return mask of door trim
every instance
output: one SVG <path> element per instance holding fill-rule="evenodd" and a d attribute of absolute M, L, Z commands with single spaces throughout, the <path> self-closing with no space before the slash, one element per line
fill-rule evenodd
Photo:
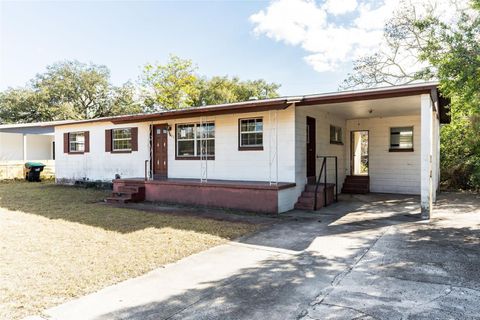
<path fill-rule="evenodd" d="M 306 176 L 308 177 L 315 176 L 316 178 L 316 119 L 312 117 L 307 116 L 306 119 L 306 171 Z M 312 138 L 310 135 L 309 121 L 314 123 L 313 130 L 313 159 L 309 160 L 309 153 L 308 146 Z M 311 173 L 309 176 L 309 163 L 313 168 L 312 167 L 313 172 L 313 176 Z M 311 164 L 310 161 L 314 161 Z"/>
<path fill-rule="evenodd" d="M 151 164 L 153 179 L 167 179 L 168 177 L 168 135 L 169 137 L 168 128 L 168 124 L 166 123 L 163 123 L 159 124 L 153 124 L 152 127 L 152 137 L 151 160 Z M 164 129 L 168 132 L 166 133 L 165 148 L 165 172 L 158 172 L 155 167 L 156 160 L 156 143 L 157 138 L 156 129 Z M 162 146 L 159 147 L 162 148 Z"/>
<path fill-rule="evenodd" d="M 351 130 L 350 133 L 350 175 L 355 176 L 369 176 L 370 172 L 370 140 L 369 142 L 370 137 L 369 130 L 362 130 L 358 129 L 360 130 Z M 367 132 L 368 140 L 367 151 L 368 159 L 368 163 L 369 165 L 367 174 L 358 175 L 354 174 L 354 142 L 353 144 L 354 138 L 354 133 L 356 132 Z"/>

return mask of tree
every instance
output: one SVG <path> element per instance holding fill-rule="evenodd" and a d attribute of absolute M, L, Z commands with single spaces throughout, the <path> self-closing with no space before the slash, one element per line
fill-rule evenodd
<path fill-rule="evenodd" d="M 405 1 L 403 7 L 385 27 L 386 48 L 371 56 L 356 60 L 354 70 L 343 83 L 343 87 L 372 87 L 384 84 L 403 84 L 421 80 L 439 79 L 442 94 L 451 99 L 450 112 L 452 119 L 451 125 L 441 127 L 441 165 L 443 182 L 450 187 L 480 189 L 480 108 L 480 29 L 480 1 L 476 0 L 471 3 L 471 7 L 463 7 L 461 1 L 450 1 L 451 16 L 449 21 L 444 21 L 444 16 L 438 13 L 436 6 L 430 5 L 422 10 Z"/>
<path fill-rule="evenodd" d="M 195 74 L 197 68 L 191 60 L 185 60 L 171 54 L 169 61 L 165 65 L 159 64 L 148 64 L 144 66 L 143 73 L 140 78 L 140 83 L 142 87 L 142 94 L 146 111 L 170 110 L 188 107 L 193 105 L 194 97 L 198 95 L 197 77 Z"/>
<path fill-rule="evenodd" d="M 140 78 L 140 84 L 142 88 L 142 97 L 147 111 L 154 111 L 180 109 L 205 105 L 210 105 L 246 101 L 253 97 L 261 99 L 268 98 L 277 97 L 280 85 L 273 83 L 267 83 L 264 79 L 241 81 L 238 77 L 218 76 L 210 78 L 200 76 L 196 73 L 198 68 L 193 64 L 191 60 L 185 60 L 173 55 L 165 65 L 159 64 L 147 64 L 144 68 L 143 73 Z"/>
<path fill-rule="evenodd" d="M 120 87 L 116 87 L 110 84 L 110 73 L 107 67 L 91 64 L 86 64 L 75 61 L 65 61 L 48 66 L 46 73 L 38 74 L 30 82 L 26 88 L 14 89 L 8 89 L 0 95 L 0 122 L 32 122 L 71 119 L 88 119 L 114 115 L 141 112 L 142 108 L 135 101 L 135 89 L 131 83 L 127 83 Z"/>
<path fill-rule="evenodd" d="M 408 0 L 402 0 L 391 19 L 387 22 L 384 28 L 384 41 L 376 53 L 362 57 L 353 62 L 353 72 L 349 74 L 340 87 L 344 89 L 355 88 L 367 88 L 385 85 L 398 85 L 437 79 L 437 72 L 435 64 L 431 64 L 422 54 L 432 39 L 432 33 L 437 33 L 445 26 L 456 27 L 456 22 L 468 8 L 466 1 L 462 0 L 445 0 L 441 6 L 439 1 L 412 2 Z M 421 27 L 422 22 L 435 18 L 436 23 L 429 24 L 428 30 Z M 450 14 L 446 15 L 444 10 L 449 10 Z"/>
<path fill-rule="evenodd" d="M 480 189 L 480 132 L 480 0 L 472 2 L 472 10 L 466 10 L 461 12 L 456 24 L 452 25 L 442 22 L 438 17 L 430 16 L 415 23 L 417 29 L 428 36 L 427 44 L 422 48 L 420 58 L 435 66 L 437 77 L 440 81 L 441 92 L 452 99 L 451 110 L 452 121 L 451 125 L 442 128 L 442 172 L 450 186 L 455 187 Z"/>
<path fill-rule="evenodd" d="M 193 103 L 195 106 L 208 105 L 246 101 L 253 98 L 264 99 L 278 97 L 278 90 L 280 85 L 273 83 L 268 83 L 263 79 L 251 81 L 250 80 L 242 81 L 237 77 L 230 78 L 226 76 L 221 77 L 217 76 L 210 79 L 205 78 L 198 80 L 198 94 Z"/>

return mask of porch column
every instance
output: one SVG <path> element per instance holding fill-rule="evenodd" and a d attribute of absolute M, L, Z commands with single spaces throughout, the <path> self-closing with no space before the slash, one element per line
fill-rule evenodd
<path fill-rule="evenodd" d="M 25 134 L 23 134 L 23 161 L 26 162 L 27 160 L 27 135 Z"/>
<path fill-rule="evenodd" d="M 436 202 L 436 197 L 440 189 L 440 156 L 441 158 L 440 149 L 440 112 L 439 105 L 437 102 L 436 107 L 436 115 L 435 119 L 436 133 L 435 132 L 436 142 L 435 150 L 436 158 L 436 174 L 435 193 L 435 197 L 434 201 Z"/>
<path fill-rule="evenodd" d="M 422 94 L 421 97 L 421 217 L 424 219 L 430 219 L 432 207 L 432 196 L 433 192 L 432 171 L 433 143 L 433 105 L 429 94 Z"/>

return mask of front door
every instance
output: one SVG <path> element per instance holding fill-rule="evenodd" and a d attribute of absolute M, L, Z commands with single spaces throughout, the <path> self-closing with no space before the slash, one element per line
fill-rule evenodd
<path fill-rule="evenodd" d="M 310 117 L 306 117 L 306 125 L 307 129 L 306 136 L 306 143 L 307 173 L 307 177 L 314 177 L 313 181 L 315 181 L 316 171 L 316 120 Z"/>
<path fill-rule="evenodd" d="M 351 175 L 369 175 L 369 131 L 362 130 L 360 131 L 351 131 Z"/>
<path fill-rule="evenodd" d="M 159 125 L 154 125 L 153 128 L 153 173 L 154 179 L 166 179 L 168 176 L 168 124 L 161 124 Z"/>

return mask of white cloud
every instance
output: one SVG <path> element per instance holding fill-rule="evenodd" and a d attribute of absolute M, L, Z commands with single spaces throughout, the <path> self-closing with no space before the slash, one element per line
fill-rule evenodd
<path fill-rule="evenodd" d="M 282 0 L 278 1 L 272 1 L 266 10 L 262 10 L 257 13 L 252 15 L 250 19 L 255 25 L 254 32 L 257 34 L 263 34 L 278 41 L 283 41 L 289 44 L 296 45 L 306 40 L 309 30 L 314 29 L 322 29 L 326 24 L 326 12 L 318 7 L 314 1 L 304 0 Z"/>
<path fill-rule="evenodd" d="M 383 40 L 383 29 L 386 22 L 397 8 L 399 4 L 399 0 L 328 0 L 324 1 L 306 0 L 271 0 L 267 7 L 251 16 L 250 20 L 254 25 L 254 34 L 259 35 L 264 35 L 276 41 L 283 42 L 289 45 L 299 46 L 304 49 L 306 53 L 305 60 L 318 72 L 332 71 L 340 65 L 376 51 L 380 48 Z M 426 3 L 433 3 L 437 8 L 448 12 L 451 5 L 450 1 L 456 1 L 460 3 L 465 3 L 469 0 L 408 0 L 414 4 L 420 7 Z"/>
<path fill-rule="evenodd" d="M 339 15 L 355 11 L 358 5 L 357 0 L 327 0 L 324 5 L 323 7 L 327 12 L 332 14 L 335 15 Z"/>

